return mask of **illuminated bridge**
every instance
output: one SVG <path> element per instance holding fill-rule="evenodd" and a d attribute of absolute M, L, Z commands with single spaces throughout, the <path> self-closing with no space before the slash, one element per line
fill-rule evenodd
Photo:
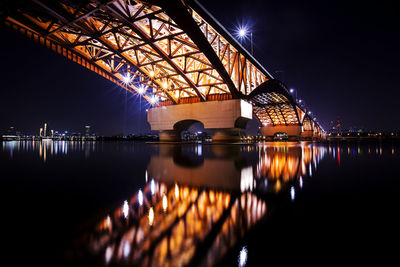
<path fill-rule="evenodd" d="M 262 134 L 270 137 L 282 131 L 292 138 L 320 138 L 323 132 L 320 126 L 298 105 L 282 82 L 275 80 L 261 64 L 249 53 L 195 0 L 148 0 L 144 1 L 122 0 L 107 1 L 101 0 L 76 1 L 72 0 L 46 0 L 8 1 L 0 3 L 1 24 L 31 39 L 110 80 L 134 94 L 142 95 L 152 106 L 148 111 L 148 120 L 153 130 L 160 131 L 160 139 L 169 140 L 178 138 L 181 131 L 186 130 L 194 123 L 201 122 L 207 130 L 212 131 L 214 140 L 235 139 L 239 132 L 254 115 L 260 121 Z"/>

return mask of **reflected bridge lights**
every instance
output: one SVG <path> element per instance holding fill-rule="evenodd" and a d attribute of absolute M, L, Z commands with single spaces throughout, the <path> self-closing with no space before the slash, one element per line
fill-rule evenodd
<path fill-rule="evenodd" d="M 248 256 L 248 251 L 245 245 L 244 248 L 243 246 L 239 253 L 238 262 L 238 266 L 240 267 L 244 267 L 246 265 Z"/>
<path fill-rule="evenodd" d="M 293 185 L 290 190 L 290 196 L 292 201 L 296 200 L 295 199 L 295 189 Z"/>
<path fill-rule="evenodd" d="M 125 199 L 122 210 L 124 218 L 127 218 L 129 213 L 129 207 L 127 199 L 126 201 Z"/>
<path fill-rule="evenodd" d="M 164 212 L 166 212 L 168 205 L 167 197 L 164 193 L 163 197 L 162 204 Z"/>
<path fill-rule="evenodd" d="M 148 216 L 149 222 L 149 226 L 153 226 L 154 220 L 154 210 L 152 206 L 149 210 L 149 214 Z"/>
<path fill-rule="evenodd" d="M 152 195 L 154 195 L 155 191 L 155 183 L 154 179 L 152 179 L 150 185 L 150 190 Z"/>
<path fill-rule="evenodd" d="M 143 193 L 141 189 L 140 189 L 138 193 L 138 200 L 139 206 L 142 206 L 143 204 Z"/>
<path fill-rule="evenodd" d="M 175 184 L 175 196 L 178 201 L 179 195 L 179 188 L 177 184 Z"/>

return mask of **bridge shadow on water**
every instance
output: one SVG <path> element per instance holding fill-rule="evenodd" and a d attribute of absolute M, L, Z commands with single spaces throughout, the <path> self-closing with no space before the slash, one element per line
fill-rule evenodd
<path fill-rule="evenodd" d="M 243 239 L 256 227 L 265 223 L 276 208 L 285 202 L 289 203 L 295 199 L 296 190 L 300 190 L 313 168 L 325 156 L 326 148 L 321 146 L 293 143 L 276 143 L 272 145 L 225 146 L 221 145 L 160 145 L 152 156 L 147 167 L 145 187 L 88 228 L 75 242 L 76 246 L 69 249 L 66 255 L 68 261 L 85 265 L 108 266 L 132 265 L 138 266 L 211 266 L 219 263 L 230 264 L 225 258 L 239 249 L 239 258 L 235 255 L 234 265 L 244 265 L 247 260 L 247 248 L 242 246 Z"/>

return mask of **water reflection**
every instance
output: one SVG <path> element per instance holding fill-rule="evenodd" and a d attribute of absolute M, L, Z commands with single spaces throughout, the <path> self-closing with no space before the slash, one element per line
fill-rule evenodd
<path fill-rule="evenodd" d="M 22 153 L 31 152 L 36 153 L 45 163 L 49 157 L 57 156 L 66 155 L 72 152 L 83 152 L 87 159 L 96 148 L 96 142 L 90 141 L 67 141 L 49 140 L 45 140 L 37 141 L 3 141 L 2 146 L 3 150 L 8 151 L 10 158 L 14 157 L 16 153 Z"/>
<path fill-rule="evenodd" d="M 32 152 L 38 155 L 44 161 L 52 157 L 62 156 L 77 152 L 84 153 L 85 158 L 89 158 L 93 153 L 101 149 L 102 142 L 84 141 L 60 141 L 54 140 L 28 141 L 1 141 L 2 146 L 1 150 L 7 152 L 10 159 L 20 153 Z M 385 144 L 381 142 L 362 143 L 351 142 L 347 143 L 328 143 L 326 152 L 336 160 L 339 166 L 341 158 L 344 154 L 352 156 L 361 156 L 365 154 L 371 155 L 374 154 L 380 156 L 387 154 L 395 155 L 398 149 L 398 143 Z M 308 144 L 300 144 L 298 147 L 294 148 L 291 143 L 275 143 L 272 148 L 271 145 L 246 145 L 240 146 L 239 151 L 243 153 L 251 153 L 257 151 L 261 153 L 277 154 L 280 152 L 288 152 L 288 159 L 279 159 L 279 162 L 288 160 L 287 166 L 298 163 L 292 161 L 296 159 L 289 154 L 298 154 L 292 150 L 302 150 L 305 154 L 300 157 L 308 157 L 315 152 L 310 150 L 312 147 Z M 204 148 L 202 144 L 197 144 L 185 149 L 185 153 L 191 153 L 199 158 L 203 158 L 203 150 Z M 279 175 L 283 170 L 273 166 L 278 161 L 275 157 L 268 168 L 272 172 L 276 172 L 276 174 L 271 173 L 267 175 L 274 176 Z M 290 174 L 285 171 L 286 177 L 296 175 Z M 216 151 L 217 155 L 224 152 Z M 316 166 L 317 162 L 312 164 Z M 314 147 L 313 150 L 318 149 Z M 304 169 L 305 166 L 300 167 Z M 262 160 L 260 154 L 260 160 Z"/>
<path fill-rule="evenodd" d="M 218 263 L 246 234 L 255 225 L 267 217 L 267 212 L 280 199 L 295 200 L 296 188 L 303 186 L 303 178 L 311 175 L 310 170 L 324 157 L 327 148 L 310 144 L 284 143 L 283 144 L 227 147 L 214 145 L 202 146 L 160 146 L 157 152 L 151 158 L 147 168 L 147 184 L 129 199 L 125 201 L 79 239 L 76 256 L 85 255 L 95 259 L 97 265 L 121 264 L 140 266 L 175 266 L 188 265 L 209 266 Z M 247 259 L 247 250 L 244 246 L 240 253 L 238 261 L 240 266 L 245 266 Z"/>

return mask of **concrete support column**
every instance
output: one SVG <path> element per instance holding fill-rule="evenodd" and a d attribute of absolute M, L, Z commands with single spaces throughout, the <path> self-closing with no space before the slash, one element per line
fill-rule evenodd
<path fill-rule="evenodd" d="M 240 140 L 239 133 L 239 128 L 245 128 L 247 121 L 252 120 L 252 105 L 244 100 L 238 99 L 232 99 L 232 100 L 200 102 L 196 103 L 172 105 L 167 106 L 155 107 L 148 110 L 147 117 L 149 123 L 152 131 L 159 131 L 160 141 L 180 141 L 180 134 L 183 130 L 187 130 L 193 123 L 200 122 L 203 124 L 204 128 L 211 131 L 213 141 L 233 141 Z"/>
<path fill-rule="evenodd" d="M 180 141 L 181 139 L 181 138 L 178 132 L 174 130 L 164 130 L 159 132 L 159 141 Z"/>
<path fill-rule="evenodd" d="M 239 133 L 240 129 L 238 128 L 227 128 L 229 129 L 223 128 L 215 129 L 207 129 L 207 133 L 208 131 L 212 137 L 212 141 L 215 142 L 221 142 L 236 141 L 240 141 L 240 138 Z"/>

